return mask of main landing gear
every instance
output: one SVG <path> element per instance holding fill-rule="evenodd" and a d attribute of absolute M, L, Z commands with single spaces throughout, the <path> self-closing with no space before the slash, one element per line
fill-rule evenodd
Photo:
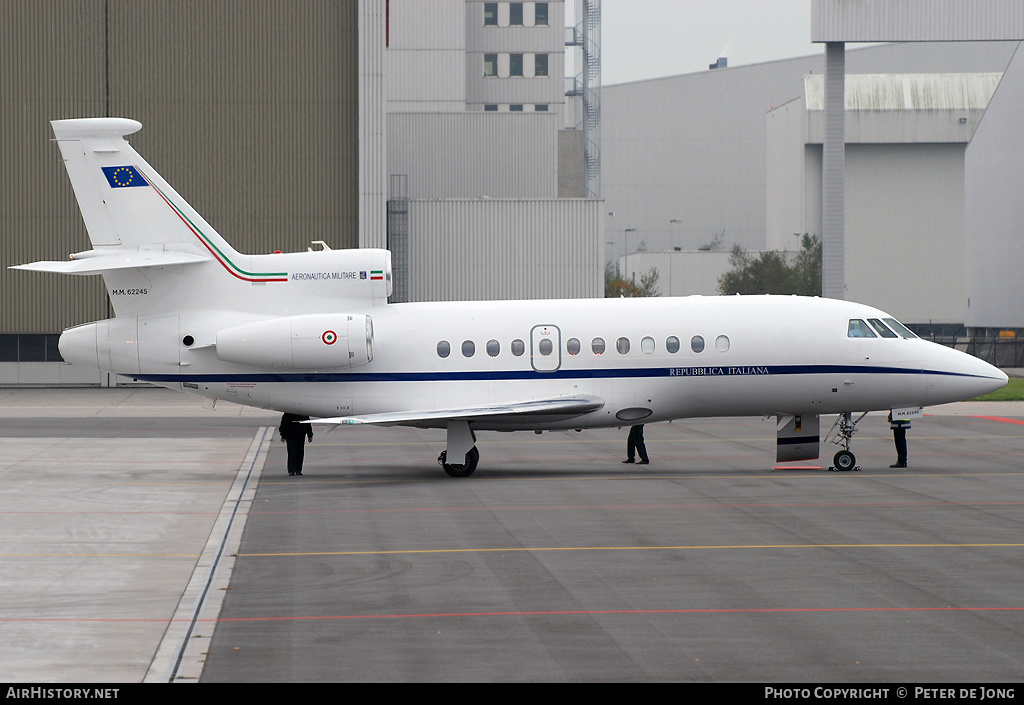
<path fill-rule="evenodd" d="M 850 450 L 850 442 L 856 430 L 856 425 L 868 414 L 865 412 L 855 421 L 851 421 L 853 412 L 844 412 L 838 418 L 829 432 L 829 436 L 838 428 L 836 437 L 832 439 L 832 443 L 842 446 L 842 450 L 838 451 L 833 458 L 833 465 L 828 471 L 860 471 L 860 467 L 856 465 L 856 457 Z"/>
<path fill-rule="evenodd" d="M 475 435 L 467 421 L 453 420 L 447 423 L 447 445 L 446 450 L 441 452 L 438 462 L 449 476 L 462 478 L 470 476 L 475 470 L 479 461 L 479 451 L 475 445 Z M 462 463 L 449 463 L 447 458 L 458 459 L 465 459 Z"/>
<path fill-rule="evenodd" d="M 438 462 L 449 476 L 458 478 L 467 477 L 472 474 L 475 470 L 479 461 L 479 450 L 474 446 L 465 456 L 465 462 L 462 464 L 451 464 L 446 462 L 447 458 L 447 451 L 442 451 L 438 458 Z"/>

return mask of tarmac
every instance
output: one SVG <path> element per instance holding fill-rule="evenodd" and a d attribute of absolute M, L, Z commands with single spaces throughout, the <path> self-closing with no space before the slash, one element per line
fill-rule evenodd
<path fill-rule="evenodd" d="M 895 455 L 884 414 L 867 417 L 853 441 L 860 472 L 827 472 L 834 447 L 822 442 L 822 462 L 773 469 L 775 439 L 772 419 L 701 419 L 646 426 L 651 466 L 622 466 L 626 430 L 533 434 L 480 434 L 481 463 L 472 478 L 449 479 L 433 460 L 444 446 L 444 432 L 354 427 L 318 434 L 307 448 L 305 477 L 287 478 L 274 414 L 156 389 L 0 389 L 0 637 L 5 645 L 0 672 L 2 682 L 593 681 L 984 683 L 1021 682 L 1024 657 L 1024 402 L 963 403 L 931 408 L 909 431 L 910 469 L 889 469 Z"/>

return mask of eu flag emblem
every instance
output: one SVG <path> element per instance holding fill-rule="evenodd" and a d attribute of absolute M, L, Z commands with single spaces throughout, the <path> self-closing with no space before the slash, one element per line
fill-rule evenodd
<path fill-rule="evenodd" d="M 148 183 L 134 166 L 124 166 L 101 167 L 103 173 L 112 188 L 120 188 L 144 186 L 148 186 Z"/>

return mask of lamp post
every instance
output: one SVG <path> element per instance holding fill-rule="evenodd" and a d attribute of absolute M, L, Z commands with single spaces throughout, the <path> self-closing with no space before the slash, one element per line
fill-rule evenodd
<path fill-rule="evenodd" d="M 637 232 L 636 228 L 626 228 L 624 231 L 624 266 L 626 263 L 626 258 L 628 255 L 628 237 L 630 232 L 635 233 Z M 635 279 L 635 275 L 630 278 Z"/>

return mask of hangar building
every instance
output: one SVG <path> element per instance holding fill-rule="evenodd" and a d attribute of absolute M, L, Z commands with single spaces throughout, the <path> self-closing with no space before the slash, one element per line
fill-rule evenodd
<path fill-rule="evenodd" d="M 735 243 L 748 250 L 777 249 L 797 250 L 802 233 L 821 235 L 822 92 L 823 56 L 812 56 L 603 87 L 603 179 L 609 251 L 622 257 L 622 271 L 637 278 L 652 266 L 659 268 L 662 293 L 684 293 L 716 294 L 717 274 L 727 269 L 725 253 L 699 252 L 719 235 L 726 252 Z M 846 52 L 846 272 L 847 298 L 878 306 L 925 331 L 974 325 L 965 314 L 970 276 L 965 261 L 965 234 L 976 232 L 965 220 L 965 176 L 975 130 L 992 118 L 987 103 L 1018 84 L 1001 79 L 1017 48 L 1017 42 L 934 42 L 878 45 Z M 985 193 L 1002 177 L 1021 185 L 1020 170 L 1008 164 L 989 174 Z M 1007 317 L 984 325 L 1014 325 Z M 1004 100 L 1019 108 L 1020 97 Z"/>
<path fill-rule="evenodd" d="M 0 113 L 3 117 L 0 236 L 4 254 L 0 276 L 0 384 L 113 383 L 59 362 L 56 341 L 64 327 L 111 316 L 100 277 L 59 277 L 6 269 L 9 265 L 62 257 L 90 246 L 48 122 L 54 119 L 97 116 L 130 116 L 145 125 L 130 141 L 225 238 L 242 252 L 299 251 L 318 239 L 335 248 L 388 247 L 394 250 L 396 300 L 580 297 L 602 294 L 603 238 L 600 201 L 583 197 L 582 145 L 564 126 L 564 3 L 463 0 L 310 0 L 300 3 L 240 0 L 214 3 L 169 3 L 157 0 L 40 0 L 0 5 Z"/>

